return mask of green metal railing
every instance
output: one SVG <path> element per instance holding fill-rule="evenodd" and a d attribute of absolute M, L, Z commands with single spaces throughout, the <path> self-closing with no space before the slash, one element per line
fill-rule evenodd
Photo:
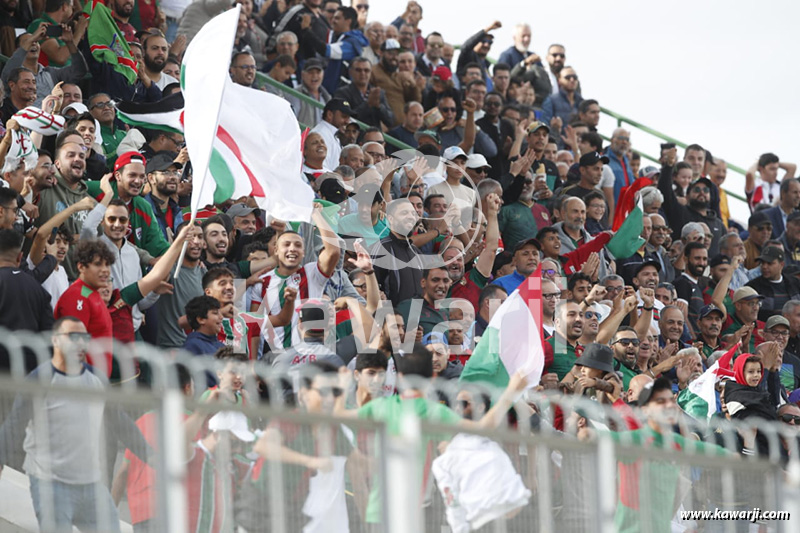
<path fill-rule="evenodd" d="M 308 104 L 318 108 L 324 108 L 324 104 L 282 83 L 258 71 L 256 77 L 259 82 L 265 83 L 279 90 L 285 94 L 295 97 Z M 385 142 L 400 149 L 414 150 L 413 147 L 395 138 L 384 133 L 384 138 Z M 369 125 L 360 121 L 355 120 L 361 129 L 367 129 Z M 307 126 L 301 124 L 302 128 Z"/>
<path fill-rule="evenodd" d="M 633 127 L 642 132 L 646 133 L 669 143 L 673 143 L 677 146 L 685 149 L 688 145 L 681 141 L 647 126 L 607 108 L 600 106 L 601 113 L 617 121 L 617 127 L 622 127 L 624 123 Z M 636 151 L 641 157 L 660 164 L 660 157 L 655 157 L 646 153 L 641 151 L 637 147 Z M 727 168 L 739 174 L 744 178 L 746 171 L 740 167 L 729 163 L 728 164 L 726 159 Z M 729 197 L 739 200 L 746 203 L 747 199 L 742 195 L 732 192 L 728 189 L 724 189 Z M 606 141 L 610 141 L 610 137 L 601 133 L 601 137 Z M 490 63 L 495 64 L 496 60 L 492 58 L 486 58 Z M 455 45 L 454 48 L 460 51 L 460 45 Z"/>

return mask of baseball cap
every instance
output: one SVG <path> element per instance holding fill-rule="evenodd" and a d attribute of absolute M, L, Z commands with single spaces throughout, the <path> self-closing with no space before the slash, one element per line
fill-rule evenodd
<path fill-rule="evenodd" d="M 123 153 L 117 158 L 114 165 L 114 172 L 117 172 L 125 166 L 131 163 L 140 163 L 147 166 L 147 162 L 145 157 L 139 152 L 133 151 Z"/>
<path fill-rule="evenodd" d="M 776 246 L 768 246 L 763 248 L 761 254 L 756 260 L 759 261 L 765 261 L 769 262 L 776 261 L 784 261 L 785 257 L 784 253 L 782 249 Z"/>
<path fill-rule="evenodd" d="M 246 216 L 258 209 L 249 207 L 242 203 L 235 203 L 225 212 L 230 218 Z"/>
<path fill-rule="evenodd" d="M 773 328 L 776 326 L 781 325 L 790 328 L 790 324 L 788 320 L 781 315 L 772 315 L 767 321 L 765 327 L 768 330 Z"/>
<path fill-rule="evenodd" d="M 466 164 L 466 167 L 472 169 L 482 168 L 486 167 L 491 168 L 486 159 L 482 154 L 475 153 L 468 156 Z"/>
<path fill-rule="evenodd" d="M 321 196 L 330 201 L 337 204 L 342 203 L 348 196 L 347 191 L 342 183 L 336 178 L 331 177 L 324 180 L 319 186 L 319 191 Z"/>
<path fill-rule="evenodd" d="M 353 116 L 353 110 L 350 105 L 346 100 L 339 98 L 334 98 L 327 102 L 324 108 L 323 113 L 327 111 L 339 111 L 348 115 L 349 116 Z"/>
<path fill-rule="evenodd" d="M 731 264 L 731 259 L 726 255 L 722 254 L 718 254 L 712 258 L 709 264 L 710 269 L 724 264 L 729 265 Z"/>
<path fill-rule="evenodd" d="M 647 166 L 639 171 L 640 177 L 654 178 L 653 177 L 660 174 L 660 168 L 653 166 Z"/>
<path fill-rule="evenodd" d="M 655 394 L 663 390 L 672 390 L 672 384 L 670 380 L 664 377 L 660 377 L 655 380 L 646 384 L 641 391 L 637 403 L 641 407 L 647 404 L 653 396 Z"/>
<path fill-rule="evenodd" d="M 207 428 L 211 431 L 229 431 L 238 439 L 245 442 L 251 442 L 255 440 L 255 434 L 249 430 L 247 418 L 243 413 L 234 411 L 221 411 L 209 419 Z"/>
<path fill-rule="evenodd" d="M 645 262 L 633 264 L 636 265 L 632 269 L 634 277 L 638 275 L 641 270 L 647 266 L 651 266 L 655 267 L 657 271 L 660 271 L 660 263 L 656 260 L 646 260 Z"/>
<path fill-rule="evenodd" d="M 451 146 L 445 149 L 443 153 L 443 158 L 448 161 L 452 161 L 459 157 L 468 158 L 467 154 L 460 147 L 456 145 L 457 146 Z"/>
<path fill-rule="evenodd" d="M 605 164 L 609 164 L 609 158 L 599 153 L 599 152 L 594 151 L 582 155 L 579 161 L 579 166 L 592 166 L 601 161 Z"/>
<path fill-rule="evenodd" d="M 693 188 L 698 185 L 702 184 L 706 185 L 710 190 L 713 186 L 713 184 L 708 178 L 704 177 L 700 177 L 695 181 L 690 184 L 687 189 L 687 194 Z"/>
<path fill-rule="evenodd" d="M 421 343 L 424 347 L 431 344 L 443 344 L 447 345 L 448 343 L 444 336 L 442 332 L 432 332 L 423 336 Z"/>
<path fill-rule="evenodd" d="M 435 141 L 435 143 L 441 145 L 441 140 L 439 135 L 436 131 L 432 130 L 418 130 L 414 135 L 415 140 L 419 141 L 421 137 L 425 136 L 429 137 Z"/>
<path fill-rule="evenodd" d="M 755 298 L 759 299 L 763 299 L 766 297 L 759 294 L 752 287 L 746 286 L 738 289 L 734 292 L 733 299 L 733 304 L 743 300 L 750 300 Z"/>
<path fill-rule="evenodd" d="M 392 50 L 399 50 L 402 48 L 398 40 L 391 38 L 385 40 L 381 47 L 381 51 Z"/>
<path fill-rule="evenodd" d="M 175 154 L 168 152 L 159 152 L 152 157 L 146 164 L 146 173 L 149 174 L 155 172 L 164 171 L 173 166 L 180 170 L 183 165 L 179 162 L 174 162 Z"/>
<path fill-rule="evenodd" d="M 445 82 L 452 79 L 452 71 L 446 66 L 442 65 L 433 69 L 431 77 Z"/>
<path fill-rule="evenodd" d="M 316 69 L 319 70 L 324 70 L 323 64 L 320 60 L 313 58 L 309 58 L 311 59 L 306 60 L 303 66 L 303 72 Z"/>
<path fill-rule="evenodd" d="M 540 242 L 535 238 L 531 238 L 521 241 L 513 248 L 513 254 L 520 250 L 527 245 L 532 245 L 536 247 L 539 252 L 542 248 Z"/>
<path fill-rule="evenodd" d="M 698 318 L 701 319 L 705 317 L 714 312 L 718 313 L 724 318 L 726 313 L 724 312 L 714 304 L 708 304 L 710 305 L 703 306 L 700 310 L 698 314 Z"/>
<path fill-rule="evenodd" d="M 529 125 L 527 129 L 527 133 L 530 134 L 535 132 L 542 128 L 543 128 L 547 129 L 548 133 L 550 132 L 550 128 L 545 122 L 539 121 L 534 121 Z"/>
<path fill-rule="evenodd" d="M 764 224 L 770 224 L 771 226 L 771 221 L 763 211 L 757 211 L 750 216 L 748 220 L 748 227 L 755 227 L 760 226 Z"/>

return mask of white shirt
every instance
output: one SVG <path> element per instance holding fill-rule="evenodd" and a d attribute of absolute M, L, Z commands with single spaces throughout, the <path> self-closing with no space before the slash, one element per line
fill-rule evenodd
<path fill-rule="evenodd" d="M 609 165 L 604 165 L 601 179 L 597 186 L 595 186 L 596 189 L 601 190 L 604 188 L 611 188 L 613 189 L 615 181 L 615 176 L 612 170 Z"/>
<path fill-rule="evenodd" d="M 759 177 L 754 188 L 751 203 L 754 206 L 760 204 L 774 205 L 779 198 L 780 194 L 780 182 L 768 183 L 764 181 Z"/>
<path fill-rule="evenodd" d="M 157 81 L 153 80 L 153 82 L 159 89 L 163 91 L 166 86 L 172 83 L 176 83 L 179 81 L 172 76 L 162 72 L 159 80 Z"/>
<path fill-rule="evenodd" d="M 654 311 L 652 314 L 651 325 L 658 329 L 659 327 L 657 315 L 660 315 L 660 311 L 666 306 L 659 299 L 655 298 L 654 301 Z M 638 302 L 638 307 L 640 310 L 640 316 L 641 314 L 641 309 L 644 305 L 643 301 L 638 290 L 637 289 L 636 294 Z"/>
<path fill-rule="evenodd" d="M 320 134 L 325 142 L 327 149 L 327 155 L 322 166 L 329 169 L 333 169 L 338 168 L 342 147 L 335 135 L 338 130 L 331 124 L 327 121 L 323 120 L 314 127 L 311 132 Z"/>
<path fill-rule="evenodd" d="M 55 309 L 57 301 L 70 285 L 65 269 L 58 264 L 53 271 L 41 285 L 51 296 L 51 305 L 52 309 Z M 34 265 L 28 256 L 27 261 L 29 269 L 34 269 L 36 265 Z"/>

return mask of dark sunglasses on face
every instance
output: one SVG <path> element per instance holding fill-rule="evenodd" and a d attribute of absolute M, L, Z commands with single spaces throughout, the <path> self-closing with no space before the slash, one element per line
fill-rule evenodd
<path fill-rule="evenodd" d="M 591 311 L 588 311 L 584 312 L 584 317 L 591 320 L 596 318 L 599 320 L 600 318 L 600 314 L 596 312 Z"/>
<path fill-rule="evenodd" d="M 631 345 L 635 346 L 639 346 L 640 342 L 638 339 L 622 339 L 615 341 L 614 344 L 620 344 L 624 346 L 625 347 L 627 347 Z"/>
<path fill-rule="evenodd" d="M 794 425 L 800 425 L 800 416 L 787 414 L 783 414 L 780 418 L 785 423 L 790 423 Z"/>
<path fill-rule="evenodd" d="M 564 76 L 565 79 L 571 81 L 578 80 L 578 76 L 576 75 L 571 75 L 573 74 Z"/>
<path fill-rule="evenodd" d="M 452 113 L 456 112 L 457 108 L 455 107 L 440 107 L 439 110 L 443 113 L 454 112 Z"/>

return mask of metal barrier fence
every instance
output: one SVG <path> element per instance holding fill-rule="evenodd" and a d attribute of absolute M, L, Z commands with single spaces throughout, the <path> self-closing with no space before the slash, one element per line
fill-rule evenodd
<path fill-rule="evenodd" d="M 256 363 L 220 363 L 140 345 L 113 348 L 121 370 L 120 384 L 99 387 L 95 381 L 48 371 L 49 337 L 0 332 L 0 352 L 5 352 L 11 372 L 0 374 L 0 458 L 5 467 L 0 478 L 0 531 L 36 531 L 35 506 L 47 531 L 59 531 L 58 523 L 65 515 L 63 491 L 80 491 L 85 505 L 76 507 L 76 517 L 100 517 L 100 526 L 80 530 L 116 531 L 107 522 L 122 519 L 122 531 L 145 516 L 151 519 L 147 530 L 138 522 L 133 531 L 351 531 L 404 533 L 476 530 L 498 532 L 549 531 L 603 532 L 620 531 L 749 531 L 754 510 L 789 513 L 788 518 L 754 517 L 760 531 L 796 531 L 800 508 L 800 433 L 797 426 L 774 423 L 733 424 L 720 418 L 699 422 L 682 415 L 675 431 L 654 432 L 640 410 L 608 405 L 578 397 L 528 392 L 499 428 L 457 425 L 430 406 L 447 405 L 463 418 L 478 421 L 500 392 L 473 385 L 405 378 L 402 387 L 432 401 L 421 420 L 405 412 L 384 423 L 331 412 L 342 376 L 301 373 L 277 375 Z M 741 457 L 741 439 L 757 429 L 764 445 L 760 454 Z M 232 385 L 211 402 L 200 398 L 211 374 Z M 151 446 L 139 461 L 134 420 Z M 29 407 L 23 436 L 10 430 L 25 404 Z M 25 359 L 45 364 L 34 376 L 25 377 Z M 719 520 L 720 512 L 751 511 L 741 520 Z M 137 380 L 145 363 L 151 369 L 151 384 Z M 94 361 L 103 361 L 102 346 L 90 346 Z M 185 388 L 187 373 L 192 376 L 196 391 Z M 623 431 L 638 423 L 640 432 Z"/>

